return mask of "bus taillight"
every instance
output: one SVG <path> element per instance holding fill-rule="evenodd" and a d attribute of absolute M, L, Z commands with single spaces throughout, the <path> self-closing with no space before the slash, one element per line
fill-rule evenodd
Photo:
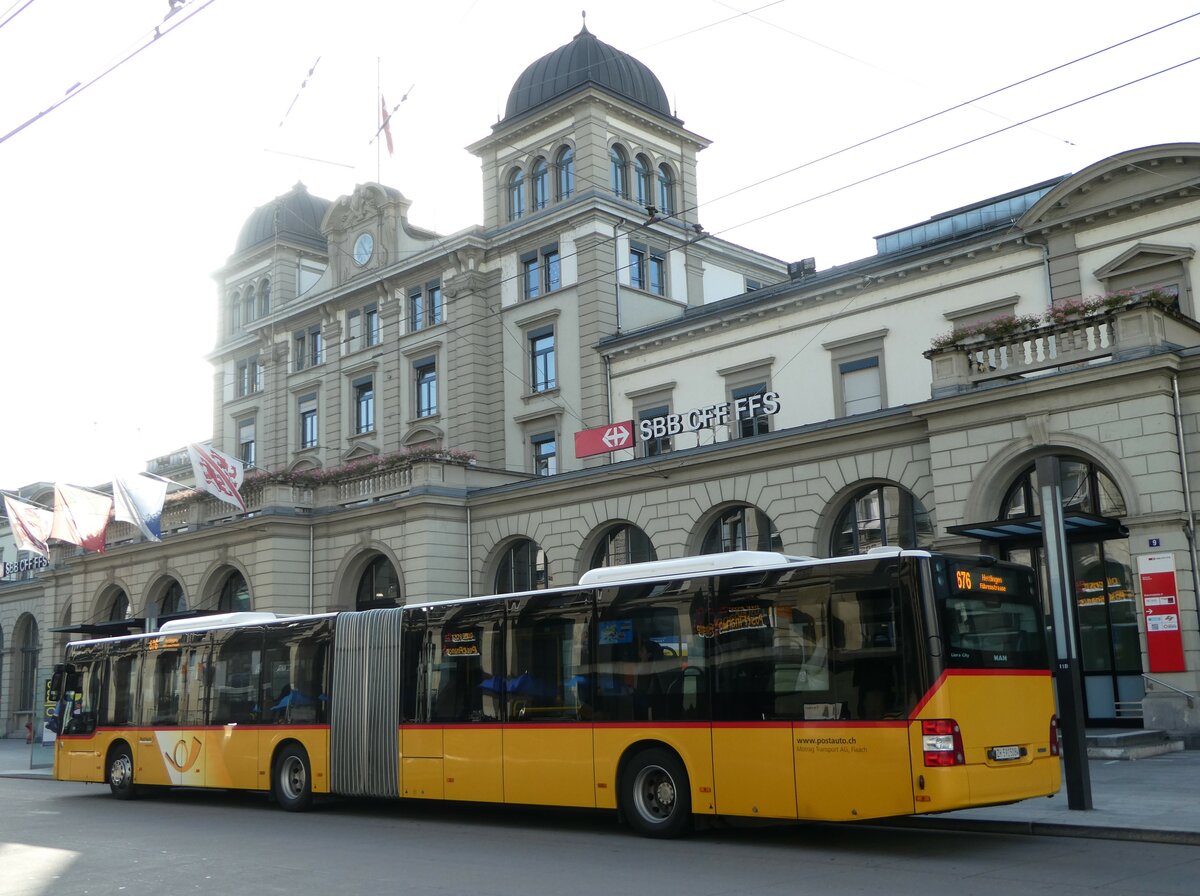
<path fill-rule="evenodd" d="M 1051 756 L 1059 756 L 1061 752 L 1061 748 L 1059 724 L 1057 715 L 1052 715 L 1050 723 L 1049 743 L 1050 749 Z"/>
<path fill-rule="evenodd" d="M 944 767 L 965 764 L 964 747 L 958 723 L 952 719 L 922 720 L 924 763 L 926 767 Z"/>

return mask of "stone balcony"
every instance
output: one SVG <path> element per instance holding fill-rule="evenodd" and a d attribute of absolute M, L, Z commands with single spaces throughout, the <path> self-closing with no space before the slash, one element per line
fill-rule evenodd
<path fill-rule="evenodd" d="M 932 365 L 931 397 L 938 398 L 967 392 L 994 384 L 1111 361 L 1120 361 L 1160 352 L 1200 346 L 1200 323 L 1156 301 L 1136 301 L 1123 307 L 1061 323 L 1052 323 L 1001 336 L 974 335 L 924 353 Z"/>

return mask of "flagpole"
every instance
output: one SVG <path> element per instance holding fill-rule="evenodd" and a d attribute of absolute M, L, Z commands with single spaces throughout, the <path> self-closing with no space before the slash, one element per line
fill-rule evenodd
<path fill-rule="evenodd" d="M 380 57 L 377 57 L 377 100 L 376 105 L 378 120 L 378 128 L 382 131 L 383 123 L 382 117 L 383 113 L 381 94 L 380 65 Z M 381 181 L 381 150 L 380 141 L 376 138 L 377 170 L 376 184 Z"/>

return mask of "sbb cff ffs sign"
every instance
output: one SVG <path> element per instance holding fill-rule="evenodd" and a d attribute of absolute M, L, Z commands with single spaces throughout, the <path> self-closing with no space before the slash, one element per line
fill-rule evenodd
<path fill-rule="evenodd" d="M 776 415 L 781 409 L 779 393 L 772 391 L 766 391 L 740 397 L 734 400 L 697 408 L 681 413 L 643 419 L 639 427 L 640 440 L 645 441 L 727 424 L 734 420 Z"/>
<path fill-rule="evenodd" d="M 634 422 L 629 420 L 580 431 L 575 434 L 575 443 L 576 457 L 580 458 L 634 447 Z"/>

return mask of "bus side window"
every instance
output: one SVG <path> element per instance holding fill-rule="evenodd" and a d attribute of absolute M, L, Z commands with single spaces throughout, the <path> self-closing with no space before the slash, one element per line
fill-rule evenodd
<path fill-rule="evenodd" d="M 106 725 L 123 727 L 135 724 L 136 691 L 138 680 L 137 674 L 139 654 L 131 652 L 110 656 L 103 722 Z"/>

